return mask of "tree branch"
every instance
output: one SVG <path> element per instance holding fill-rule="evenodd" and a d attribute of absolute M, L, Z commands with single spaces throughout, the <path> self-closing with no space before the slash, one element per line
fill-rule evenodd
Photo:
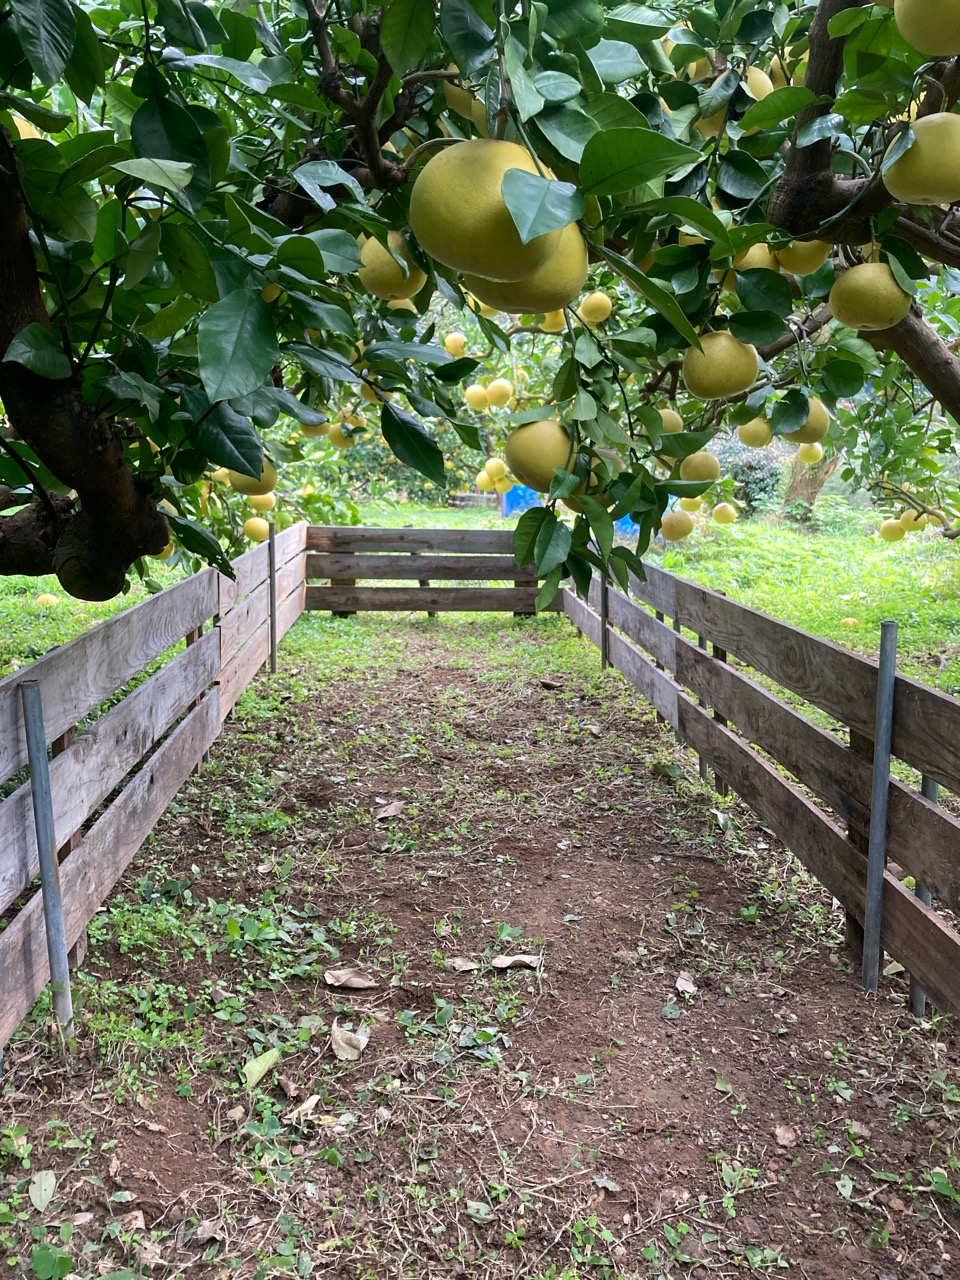
<path fill-rule="evenodd" d="M 893 351 L 923 383 L 951 416 L 960 421 L 960 361 L 916 310 L 912 309 L 905 319 L 890 329 L 860 333 L 878 352 Z"/>

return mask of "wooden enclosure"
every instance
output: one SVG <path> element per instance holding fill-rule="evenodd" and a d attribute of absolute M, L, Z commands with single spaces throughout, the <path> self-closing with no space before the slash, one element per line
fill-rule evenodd
<path fill-rule="evenodd" d="M 850 917 L 862 923 L 867 880 L 863 837 L 869 828 L 872 778 L 871 754 L 877 696 L 877 663 L 648 565 L 647 580 L 630 584 L 635 600 L 594 581 L 588 605 L 568 592 L 563 599 L 567 615 L 672 726 L 681 742 L 692 747 L 843 905 Z M 960 933 L 887 869 L 884 882 L 882 945 L 907 969 L 939 1009 L 960 1012 Z M 904 783 L 890 781 L 887 855 L 932 892 L 935 905 L 960 913 L 960 821 Z M 893 754 L 908 766 L 960 793 L 960 703 L 947 695 L 909 679 L 897 677 L 894 705 Z M 778 685 L 831 717 L 835 729 L 824 728 L 758 682 L 758 678 Z"/>
<path fill-rule="evenodd" d="M 534 612 L 539 583 L 532 567 L 514 564 L 511 532 L 298 526 L 276 536 L 274 573 L 266 543 L 235 561 L 236 581 L 208 569 L 113 618 L 0 681 L 0 784 L 16 787 L 0 804 L 0 1047 L 8 1040 L 50 978 L 41 898 L 35 887 L 38 859 L 19 689 L 24 680 L 39 681 L 52 757 L 50 769 L 67 938 L 79 959 L 87 926 L 180 786 L 201 761 L 238 698 L 270 655 L 272 633 L 280 639 L 306 608 L 346 613 L 367 610 Z M 678 733 L 786 844 L 857 920 L 863 916 L 867 862 L 860 848 L 869 825 L 872 776 L 870 753 L 877 685 L 877 664 L 650 566 L 646 582 L 633 581 L 633 598 L 594 582 L 589 603 L 563 589 L 554 602 Z M 960 821 L 901 781 L 891 782 L 887 852 L 933 894 L 930 908 L 887 870 L 884 885 L 883 947 L 906 967 L 940 1009 L 960 1012 L 960 936 L 939 908 L 960 912 Z M 898 759 L 954 792 L 960 792 L 960 706 L 953 698 L 902 677 L 896 687 L 893 750 Z M 830 717 L 833 727 L 821 726 L 759 681 L 778 685 Z"/>

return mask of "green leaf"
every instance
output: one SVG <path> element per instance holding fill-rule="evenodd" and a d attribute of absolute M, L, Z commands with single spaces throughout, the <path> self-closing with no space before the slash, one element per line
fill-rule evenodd
<path fill-rule="evenodd" d="M 595 251 L 609 262 L 646 300 L 661 315 L 671 324 L 676 331 L 690 343 L 700 349 L 699 336 L 673 296 L 656 284 L 642 271 L 626 258 L 602 245 L 594 245 Z"/>
<path fill-rule="evenodd" d="M 35 1173 L 31 1179 L 28 1190 L 30 1200 L 37 1212 L 43 1214 L 49 1206 L 56 1188 L 56 1174 L 51 1170 L 42 1170 Z"/>
<path fill-rule="evenodd" d="M 34 322 L 18 332 L 3 357 L 3 362 L 18 363 L 41 377 L 53 380 L 66 379 L 72 375 L 72 365 L 54 334 L 38 322 Z"/>
<path fill-rule="evenodd" d="M 190 296 L 212 302 L 218 300 L 219 292 L 215 275 L 206 251 L 197 238 L 185 225 L 165 219 L 161 224 L 160 250 L 164 261 L 171 271 L 181 289 Z"/>
<path fill-rule="evenodd" d="M 279 348 L 270 310 L 258 292 L 240 288 L 208 308 L 200 318 L 198 329 L 198 351 L 200 378 L 211 402 L 243 396 L 265 383 L 279 357 Z"/>
<path fill-rule="evenodd" d="M 305 237 L 313 242 L 320 250 L 327 272 L 337 274 L 349 274 L 358 270 L 362 264 L 359 249 L 355 237 L 344 231 L 335 229 L 312 231 Z"/>
<path fill-rule="evenodd" d="M 160 223 L 152 219 L 148 219 L 144 229 L 131 244 L 127 255 L 122 283 L 123 289 L 131 289 L 143 280 L 153 268 L 159 254 L 161 234 Z"/>
<path fill-rule="evenodd" d="M 259 477 L 263 469 L 263 444 L 248 418 L 239 413 L 223 400 L 212 407 L 206 397 L 196 390 L 186 389 L 181 393 L 182 403 L 194 422 L 188 429 L 188 437 L 194 448 L 210 461 L 252 477 Z"/>
<path fill-rule="evenodd" d="M 89 105 L 97 89 L 103 89 L 105 81 L 104 59 L 99 39 L 87 12 L 77 6 L 74 10 L 77 23 L 76 33 L 72 51 L 64 71 L 64 78 L 76 97 Z"/>
<path fill-rule="evenodd" d="M 293 170 L 293 178 L 315 201 L 326 213 L 336 207 L 336 201 L 325 192 L 327 187 L 346 186 L 360 202 L 364 199 L 363 191 L 356 179 L 339 165 L 333 161 L 317 161 L 299 166 Z"/>
<path fill-rule="evenodd" d="M 783 435 L 797 430 L 802 427 L 810 413 L 808 396 L 797 387 L 788 391 L 774 407 L 769 418 L 771 429 L 774 435 Z"/>
<path fill-rule="evenodd" d="M 736 272 L 737 295 L 743 307 L 749 310 L 764 311 L 772 311 L 782 318 L 789 315 L 794 305 L 789 283 L 780 273 L 769 268 L 759 267 Z"/>
<path fill-rule="evenodd" d="M 155 422 L 159 415 L 162 394 L 160 388 L 148 382 L 140 375 L 132 371 L 123 371 L 106 379 L 103 385 L 120 400 L 129 400 L 146 407 L 150 422 Z"/>
<path fill-rule="evenodd" d="M 591 116 L 572 103 L 554 110 L 539 112 L 533 123 L 549 143 L 566 159 L 579 163 L 588 141 L 598 133 L 599 125 Z"/>
<path fill-rule="evenodd" d="M 613 521 L 607 508 L 595 498 L 585 495 L 579 495 L 576 500 L 588 521 L 599 551 L 605 559 L 609 557 L 612 551 L 615 530 Z"/>
<path fill-rule="evenodd" d="M 833 359 L 821 371 L 822 384 L 826 393 L 835 400 L 842 397 L 852 397 L 862 390 L 865 379 L 865 372 L 860 364 L 852 360 Z"/>
<path fill-rule="evenodd" d="M 281 1060 L 281 1051 L 274 1047 L 247 1061 L 242 1068 L 244 1082 L 247 1088 L 252 1090 L 261 1082 L 268 1072 L 274 1068 Z"/>
<path fill-rule="evenodd" d="M 612 84 L 616 85 L 640 75 L 645 69 L 645 64 L 636 49 L 630 44 L 620 41 L 602 39 L 590 48 L 587 55 L 601 81 L 605 84 Z"/>
<path fill-rule="evenodd" d="M 714 437 L 716 433 L 711 431 L 663 433 L 656 451 L 663 456 L 682 459 L 706 447 Z"/>
<path fill-rule="evenodd" d="M 216 537 L 206 528 L 183 516 L 165 512 L 168 523 L 182 546 L 188 551 L 199 556 L 207 562 L 217 567 L 231 579 L 235 579 L 235 572 Z"/>
<path fill-rule="evenodd" d="M 417 64 L 427 51 L 433 35 L 434 25 L 434 8 L 432 0 L 391 0 L 390 4 L 384 9 L 380 32 L 380 46 L 395 74 L 401 75 Z"/>
<path fill-rule="evenodd" d="M 584 199 L 573 184 L 549 179 L 518 169 L 510 169 L 503 176 L 501 191 L 523 243 L 528 243 L 539 236 L 564 227 L 583 216 L 585 209 Z"/>
<path fill-rule="evenodd" d="M 416 470 L 441 487 L 445 487 L 447 482 L 442 452 L 422 425 L 413 416 L 385 401 L 381 403 L 381 428 L 384 438 L 394 454 L 402 461 Z"/>
<path fill-rule="evenodd" d="M 0 108 L 10 110 L 22 116 L 45 132 L 56 133 L 64 131 L 70 124 L 73 117 L 66 113 L 54 111 L 30 100 L 5 91 L 0 91 Z"/>
<path fill-rule="evenodd" d="M 599 39 L 604 27 L 605 17 L 602 5 L 598 0 L 551 0 L 547 6 L 548 12 L 545 30 L 561 43 L 577 38 L 585 47 L 589 47 Z"/>
<path fill-rule="evenodd" d="M 533 82 L 536 89 L 545 100 L 550 103 L 563 103 L 578 97 L 583 87 L 578 80 L 562 72 L 556 71 L 543 71 L 535 75 Z"/>
<path fill-rule="evenodd" d="M 183 197 L 195 212 L 201 207 L 210 189 L 211 173 L 206 143 L 193 115 L 168 97 L 146 100 L 137 109 L 130 123 L 130 135 L 138 158 L 187 164 L 193 167 L 193 176 L 183 192 Z"/>
<path fill-rule="evenodd" d="M 644 202 L 642 209 L 646 212 L 673 214 L 681 218 L 685 224 L 701 232 L 711 242 L 725 248 L 731 246 L 728 230 L 714 212 L 699 201 L 690 197 L 674 196 Z"/>
<path fill-rule="evenodd" d="M 453 364 L 452 359 L 443 348 L 427 343 L 388 341 L 376 341 L 364 350 L 364 359 L 372 366 L 383 360 L 403 361 L 408 360 L 432 366 Z M 457 377 L 463 377 L 462 372 Z"/>
<path fill-rule="evenodd" d="M 544 522 L 551 514 L 544 506 L 535 506 L 530 508 L 521 515 L 514 532 L 513 549 L 517 565 L 526 565 L 533 562 L 534 552 L 537 537 Z"/>
<path fill-rule="evenodd" d="M 777 89 L 763 100 L 754 102 L 744 114 L 740 122 L 743 128 L 767 129 L 786 122 L 798 114 L 804 108 L 816 101 L 816 96 L 811 90 L 801 86 L 792 86 L 788 85 Z"/>
<path fill-rule="evenodd" d="M 670 29 L 671 22 L 661 14 L 644 5 L 628 3 L 616 6 L 606 13 L 606 30 L 617 37 L 635 44 L 642 44 L 661 37 Z"/>
<path fill-rule="evenodd" d="M 535 609 L 538 614 L 548 607 L 556 595 L 562 581 L 564 570 L 562 565 L 558 565 L 547 575 L 535 601 Z"/>
<path fill-rule="evenodd" d="M 700 152 L 651 130 L 630 128 L 605 131 L 595 134 L 585 146 L 580 165 L 581 188 L 588 194 L 611 195 L 631 190 L 700 160 Z"/>
<path fill-rule="evenodd" d="M 74 48 L 77 25 L 76 15 L 70 0 L 11 0 L 16 30 L 23 51 L 36 76 L 45 87 L 51 87 L 60 79 Z"/>
<path fill-rule="evenodd" d="M 194 174 L 194 168 L 191 164 L 170 160 L 159 160 L 143 159 L 121 160 L 113 163 L 111 167 L 123 173 L 136 178 L 151 188 L 163 191 L 182 192 L 189 186 Z"/>
<path fill-rule="evenodd" d="M 470 74 L 476 71 L 493 56 L 495 51 L 494 32 L 480 17 L 470 0 L 440 0 L 440 27 L 442 36 L 456 64 L 463 73 Z"/>
<path fill-rule="evenodd" d="M 360 376 L 354 368 L 334 352 L 328 351 L 323 352 L 304 344 L 294 343 L 284 347 L 285 353 L 294 357 L 308 370 L 322 377 L 341 382 L 360 382 Z"/>
<path fill-rule="evenodd" d="M 539 575 L 547 575 L 564 563 L 572 545 L 572 536 L 569 527 L 560 521 L 551 510 L 545 508 L 546 518 L 538 531 L 534 546 L 534 564 Z"/>

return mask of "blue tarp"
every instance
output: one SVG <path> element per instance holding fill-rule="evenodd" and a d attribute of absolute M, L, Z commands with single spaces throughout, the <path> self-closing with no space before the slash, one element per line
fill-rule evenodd
<path fill-rule="evenodd" d="M 501 514 L 502 518 L 520 514 L 532 507 L 540 505 L 542 501 L 542 495 L 533 489 L 515 483 L 510 490 L 501 496 Z M 615 529 L 621 537 L 630 538 L 636 535 L 638 527 L 629 517 L 625 517 L 615 523 Z"/>

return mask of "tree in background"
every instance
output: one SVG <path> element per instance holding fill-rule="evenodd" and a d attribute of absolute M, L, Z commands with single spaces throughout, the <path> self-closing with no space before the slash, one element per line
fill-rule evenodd
<path fill-rule="evenodd" d="M 960 198 L 960 18 L 941 0 L 756 4 L 749 0 L 646 6 L 583 0 L 308 1 L 304 7 L 238 3 L 6 0 L 0 7 L 0 395 L 7 425 L 0 439 L 0 573 L 56 574 L 68 593 L 95 600 L 116 594 L 142 556 L 167 554 L 171 535 L 186 552 L 224 565 L 210 493 L 243 492 L 269 501 L 278 467 L 296 466 L 312 431 L 346 448 L 359 405 L 398 458 L 440 488 L 448 475 L 431 430 L 450 423 L 468 449 L 481 441 L 460 397 L 477 364 L 435 342 L 432 300 L 464 305 L 491 350 L 507 353 L 510 327 L 548 332 L 561 350 L 548 404 L 513 409 L 513 466 L 577 512 L 572 529 L 548 504 L 520 522 L 516 552 L 535 557 L 551 591 L 566 573 L 581 585 L 603 564 L 623 579 L 674 501 L 708 493 L 715 474 L 708 445 L 716 433 L 762 421 L 773 435 L 845 451 L 845 473 L 953 531 L 958 499 L 950 468 L 960 407 L 960 367 L 952 345 L 960 232 L 951 204 Z M 613 547 L 613 520 L 629 513 L 641 527 L 637 548 Z"/>

